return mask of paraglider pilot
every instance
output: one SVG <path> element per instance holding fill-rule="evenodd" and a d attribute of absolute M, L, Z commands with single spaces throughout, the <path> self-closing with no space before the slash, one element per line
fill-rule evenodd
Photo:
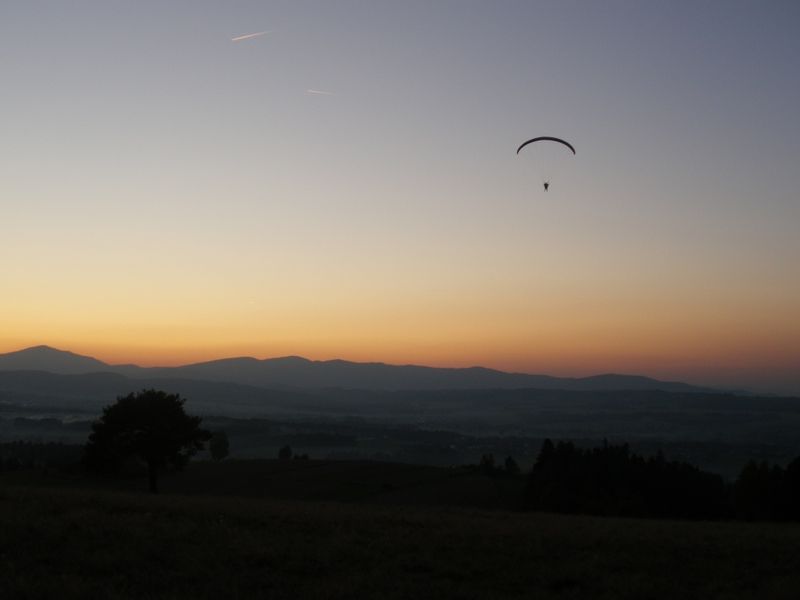
<path fill-rule="evenodd" d="M 526 146 L 532 143 L 542 141 L 550 141 L 559 143 L 565 146 L 575 154 L 575 148 L 568 142 L 560 138 L 553 137 L 549 136 L 541 136 L 526 141 L 520 145 L 517 149 L 516 153 L 519 154 L 522 149 Z M 547 192 L 549 188 L 549 181 L 544 181 L 543 183 L 544 191 Z"/>

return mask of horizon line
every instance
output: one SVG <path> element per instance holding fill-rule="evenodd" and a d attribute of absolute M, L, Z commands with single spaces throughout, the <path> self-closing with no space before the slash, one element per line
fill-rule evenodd
<path fill-rule="evenodd" d="M 135 367 L 141 369 L 172 369 L 222 361 L 228 361 L 246 359 L 262 362 L 271 360 L 298 359 L 312 363 L 322 363 L 341 362 L 360 365 L 378 365 L 401 368 L 406 367 L 441 370 L 452 370 L 461 371 L 479 369 L 507 375 L 518 375 L 534 377 L 544 377 L 554 379 L 577 380 L 614 376 L 621 377 L 636 377 L 664 383 L 684 384 L 694 387 L 702 387 L 715 388 L 702 384 L 696 384 L 674 379 L 662 379 L 638 373 L 629 373 L 609 371 L 580 376 L 565 376 L 551 375 L 539 372 L 511 371 L 476 364 L 461 367 L 443 366 L 434 366 L 426 364 L 412 363 L 396 363 L 380 361 L 359 361 L 340 358 L 324 359 L 312 359 L 301 355 L 293 354 L 260 358 L 250 355 L 225 356 L 200 361 L 168 365 L 142 366 L 133 362 L 125 363 L 111 363 L 90 355 L 86 355 L 44 344 L 37 344 L 32 346 L 6 352 L 0 352 L 0 357 L 11 354 L 17 354 L 31 350 L 44 349 L 77 357 L 97 361 L 108 367 Z"/>

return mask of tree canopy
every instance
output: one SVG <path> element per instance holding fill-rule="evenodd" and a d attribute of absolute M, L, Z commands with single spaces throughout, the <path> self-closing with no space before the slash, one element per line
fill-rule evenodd
<path fill-rule="evenodd" d="M 184 410 L 185 400 L 178 395 L 151 389 L 117 398 L 116 404 L 105 407 L 99 420 L 92 424 L 92 431 L 85 449 L 85 463 L 94 470 L 117 471 L 124 462 L 134 458 L 141 460 L 147 465 L 151 493 L 156 493 L 158 489 L 157 482 L 158 470 L 168 465 L 180 468 L 184 466 L 192 455 L 204 448 L 204 442 L 210 439 L 211 433 L 200 428 L 201 418 L 187 415 Z"/>

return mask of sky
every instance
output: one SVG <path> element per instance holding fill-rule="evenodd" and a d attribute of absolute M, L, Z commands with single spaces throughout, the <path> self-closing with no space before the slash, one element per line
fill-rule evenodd
<path fill-rule="evenodd" d="M 0 353 L 43 343 L 120 364 L 171 365 L 230 356 L 334 358 L 443 366 L 479 366 L 571 377 L 616 372 L 779 393 L 800 393 L 800 34 L 800 4 L 792 1 L 617 2 L 427 1 L 70 1 L 5 0 L 0 8 Z M 542 134 L 568 139 L 578 152 L 545 141 L 514 154 L 521 142 Z"/>

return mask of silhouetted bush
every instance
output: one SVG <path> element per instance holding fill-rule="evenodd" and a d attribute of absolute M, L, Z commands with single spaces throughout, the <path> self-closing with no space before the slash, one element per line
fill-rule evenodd
<path fill-rule="evenodd" d="M 279 449 L 278 458 L 282 460 L 288 460 L 292 458 L 293 454 L 291 447 L 292 446 L 286 445 Z"/>
<path fill-rule="evenodd" d="M 214 461 L 220 461 L 225 459 L 229 454 L 230 445 L 228 437 L 225 431 L 217 431 L 212 434 L 212 438 L 209 441 L 209 449 L 211 457 Z"/>
<path fill-rule="evenodd" d="M 484 454 L 481 458 L 479 465 L 479 469 L 485 474 L 491 476 L 495 475 L 496 468 L 494 456 L 493 454 Z"/>
<path fill-rule="evenodd" d="M 520 468 L 517 462 L 509 455 L 505 460 L 504 467 L 506 474 L 515 476 L 520 473 Z"/>
<path fill-rule="evenodd" d="M 518 464 L 511 456 L 507 456 L 502 465 L 498 465 L 494 456 L 492 453 L 482 454 L 479 465 L 471 465 L 470 468 L 492 478 L 497 478 L 514 479 L 520 477 L 520 469 Z"/>

